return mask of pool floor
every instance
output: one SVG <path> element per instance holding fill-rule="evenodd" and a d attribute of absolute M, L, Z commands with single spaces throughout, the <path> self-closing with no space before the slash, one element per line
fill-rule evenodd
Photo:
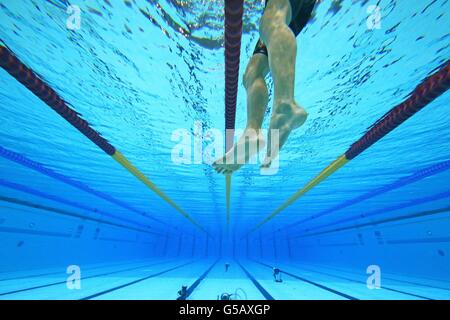
<path fill-rule="evenodd" d="M 79 289 L 68 289 L 66 270 L 53 269 L 0 273 L 0 299 L 62 299 L 66 300 L 91 299 L 109 300 L 118 299 L 175 300 L 182 286 L 187 286 L 187 300 L 217 300 L 223 293 L 232 294 L 232 298 L 240 300 L 263 300 L 267 299 L 284 300 L 369 300 L 450 299 L 450 283 L 435 280 L 409 277 L 401 275 L 383 275 L 381 289 L 368 289 L 366 282 L 366 275 L 359 272 L 322 265 L 277 262 L 276 267 L 281 270 L 282 282 L 275 282 L 272 274 L 273 262 L 248 260 L 236 261 L 204 259 L 197 260 L 162 259 L 81 266 L 81 280 Z M 230 264 L 228 271 L 224 271 L 226 262 Z"/>

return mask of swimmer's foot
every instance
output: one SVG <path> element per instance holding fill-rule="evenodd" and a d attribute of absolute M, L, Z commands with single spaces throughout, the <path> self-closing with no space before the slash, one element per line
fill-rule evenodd
<path fill-rule="evenodd" d="M 231 174 L 239 169 L 262 150 L 265 146 L 265 142 L 261 130 L 257 130 L 249 128 L 244 130 L 243 134 L 235 145 L 222 157 L 216 160 L 213 164 L 214 169 L 219 173 L 226 174 Z"/>
<path fill-rule="evenodd" d="M 281 101 L 275 108 L 270 122 L 270 126 L 268 136 L 268 143 L 266 156 L 262 166 L 262 168 L 269 168 L 273 159 L 275 159 L 278 155 L 279 151 L 287 140 L 292 131 L 298 128 L 304 124 L 308 116 L 307 112 L 294 101 Z M 272 129 L 278 129 L 278 141 L 272 141 L 272 139 L 277 139 L 276 134 L 272 135 Z"/>

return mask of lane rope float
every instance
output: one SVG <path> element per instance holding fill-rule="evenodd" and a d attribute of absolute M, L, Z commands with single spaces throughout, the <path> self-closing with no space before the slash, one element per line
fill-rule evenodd
<path fill-rule="evenodd" d="M 281 229 L 292 228 L 307 222 L 343 209 L 362 202 L 385 193 L 398 189 L 432 176 L 450 170 L 450 159 L 419 170 L 410 175 L 401 178 L 393 182 L 365 193 L 361 195 L 338 204 L 330 208 L 308 217 L 291 224 Z"/>
<path fill-rule="evenodd" d="M 317 176 L 296 192 L 280 206 L 252 229 L 249 233 L 254 232 L 300 198 L 303 195 L 323 181 L 350 161 L 355 158 L 419 111 L 448 90 L 450 86 L 450 60 L 448 60 L 435 72 L 425 79 L 417 86 L 406 100 L 393 108 L 376 122 L 361 138 L 351 145 L 347 151 L 327 167 Z"/>
<path fill-rule="evenodd" d="M 5 148 L 0 145 L 0 156 L 6 159 L 14 162 L 49 177 L 78 189 L 102 199 L 111 203 L 138 214 L 164 225 L 169 226 L 168 224 L 153 217 L 145 212 L 142 211 L 135 208 L 129 204 L 110 195 L 92 188 L 88 185 L 73 178 L 57 172 L 51 169 L 45 165 L 30 158 L 24 155 Z"/>
<path fill-rule="evenodd" d="M 235 125 L 238 85 L 240 58 L 241 41 L 242 37 L 243 17 L 243 0 L 225 0 L 225 86 L 225 118 L 226 140 L 226 153 L 232 148 Z M 226 220 L 228 226 L 230 219 L 230 208 L 231 186 L 231 174 L 226 174 Z"/>
<path fill-rule="evenodd" d="M 22 63 L 4 43 L 0 41 L 0 66 L 56 112 L 101 149 L 115 160 L 143 183 L 151 190 L 159 196 L 189 221 L 201 230 L 207 233 L 205 229 L 201 226 L 187 213 L 182 209 L 171 199 L 134 166 L 112 145 L 95 130 L 89 124 L 85 119 L 81 118 L 81 115 L 67 105 L 65 101 L 47 84 L 32 70 Z"/>

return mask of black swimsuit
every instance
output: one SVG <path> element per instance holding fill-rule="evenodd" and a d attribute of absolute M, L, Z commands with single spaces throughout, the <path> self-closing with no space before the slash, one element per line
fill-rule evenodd
<path fill-rule="evenodd" d="M 317 0 L 290 0 L 292 11 L 292 20 L 289 26 L 295 35 L 296 37 L 301 32 L 308 22 L 311 17 L 314 8 Z M 260 53 L 268 56 L 267 48 L 260 38 L 254 50 L 253 54 Z M 266 0 L 265 7 L 270 0 Z"/>

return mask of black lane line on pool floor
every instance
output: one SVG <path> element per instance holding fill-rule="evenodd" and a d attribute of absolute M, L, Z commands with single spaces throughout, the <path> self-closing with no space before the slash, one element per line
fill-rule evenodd
<path fill-rule="evenodd" d="M 215 261 L 212 266 L 207 269 L 192 285 L 188 288 L 185 301 L 187 299 L 198 286 L 201 282 L 202 281 L 206 278 L 209 273 L 214 267 L 217 263 L 218 263 L 219 259 Z"/>
<path fill-rule="evenodd" d="M 408 280 L 403 280 L 389 277 L 383 276 L 383 279 L 386 279 L 398 282 L 411 284 L 414 285 L 427 288 L 437 289 L 441 290 L 450 291 L 450 288 L 446 287 L 443 287 L 432 285 L 416 282 Z M 316 265 L 317 267 L 322 268 L 328 269 L 343 273 L 351 273 L 350 271 L 346 270 L 339 269 L 321 265 Z M 436 279 L 429 279 L 432 280 L 436 281 Z M 391 275 L 395 276 L 397 275 L 393 274 Z M 316 272 L 318 271 L 313 271 Z"/>
<path fill-rule="evenodd" d="M 356 280 L 342 276 L 340 276 L 319 271 L 307 269 L 304 269 L 307 271 L 332 277 L 352 282 L 365 284 L 367 284 L 363 281 Z M 383 285 L 382 288 L 383 289 L 390 291 L 407 295 L 416 297 L 421 299 L 430 300 L 435 300 L 435 299 L 416 294 L 403 291 L 387 287 Z M 339 270 L 334 269 L 334 270 L 339 272 Z"/>
<path fill-rule="evenodd" d="M 90 279 L 110 275 L 123 272 L 137 270 L 137 269 L 146 268 L 160 264 L 164 263 L 168 263 L 168 261 L 163 261 L 165 262 L 159 262 L 148 265 L 118 270 L 106 273 L 94 275 L 86 277 L 81 277 L 80 281 L 81 280 L 83 280 Z M 67 282 L 66 280 L 64 281 L 60 281 L 48 284 L 31 287 L 22 289 L 15 290 L 7 292 L 0 293 L 0 296 L 4 296 L 6 295 L 24 292 L 39 289 L 57 285 L 64 284 Z"/>
<path fill-rule="evenodd" d="M 282 270 L 280 270 L 280 272 L 307 283 L 340 296 L 350 300 L 359 300 L 358 298 L 348 295 L 344 293 L 320 284 L 307 279 L 287 272 Z M 273 267 L 264 263 L 258 261 L 254 261 L 257 263 L 266 267 L 273 269 Z"/>
<path fill-rule="evenodd" d="M 267 300 L 275 300 L 268 292 L 268 291 L 264 289 L 260 283 L 242 266 L 239 262 L 237 262 L 238 264 L 247 276 L 253 283 L 261 293 L 266 299 Z"/>
<path fill-rule="evenodd" d="M 56 271 L 52 272 L 38 274 L 34 274 L 19 276 L 7 278 L 2 278 L 1 277 L 0 282 L 16 280 L 26 279 L 39 277 L 53 275 L 61 275 L 61 271 L 56 272 Z M 144 260 L 140 261 L 123 263 L 117 263 L 100 266 L 95 266 L 91 267 L 87 266 L 86 268 L 81 268 L 84 270 L 88 269 L 86 270 L 92 271 L 92 270 L 105 268 L 117 266 L 122 266 L 131 264 L 142 263 L 146 261 Z M 65 268 L 64 270 L 63 274 L 65 272 Z"/>
<path fill-rule="evenodd" d="M 393 289 L 388 287 L 382 286 L 382 289 L 411 296 L 426 300 L 434 300 L 434 299 L 427 297 L 399 290 Z M 366 284 L 365 282 L 356 280 L 349 278 L 344 277 L 317 271 L 309 271 L 311 272 L 321 274 L 340 279 L 352 282 Z M 300 279 L 300 277 L 285 271 L 281 270 L 280 269 L 281 272 L 293 277 L 296 278 Z M 267 267 L 272 268 L 272 267 L 268 265 L 261 262 L 256 262 Z M 357 300 L 359 299 L 353 298 Z"/>
<path fill-rule="evenodd" d="M 92 295 L 79 299 L 80 300 L 89 300 L 111 292 L 116 291 L 135 284 L 146 280 L 152 278 L 156 277 L 174 270 L 181 268 L 185 266 L 193 263 L 193 261 L 180 265 L 176 266 L 147 276 L 130 282 L 107 290 L 102 291 Z"/>

